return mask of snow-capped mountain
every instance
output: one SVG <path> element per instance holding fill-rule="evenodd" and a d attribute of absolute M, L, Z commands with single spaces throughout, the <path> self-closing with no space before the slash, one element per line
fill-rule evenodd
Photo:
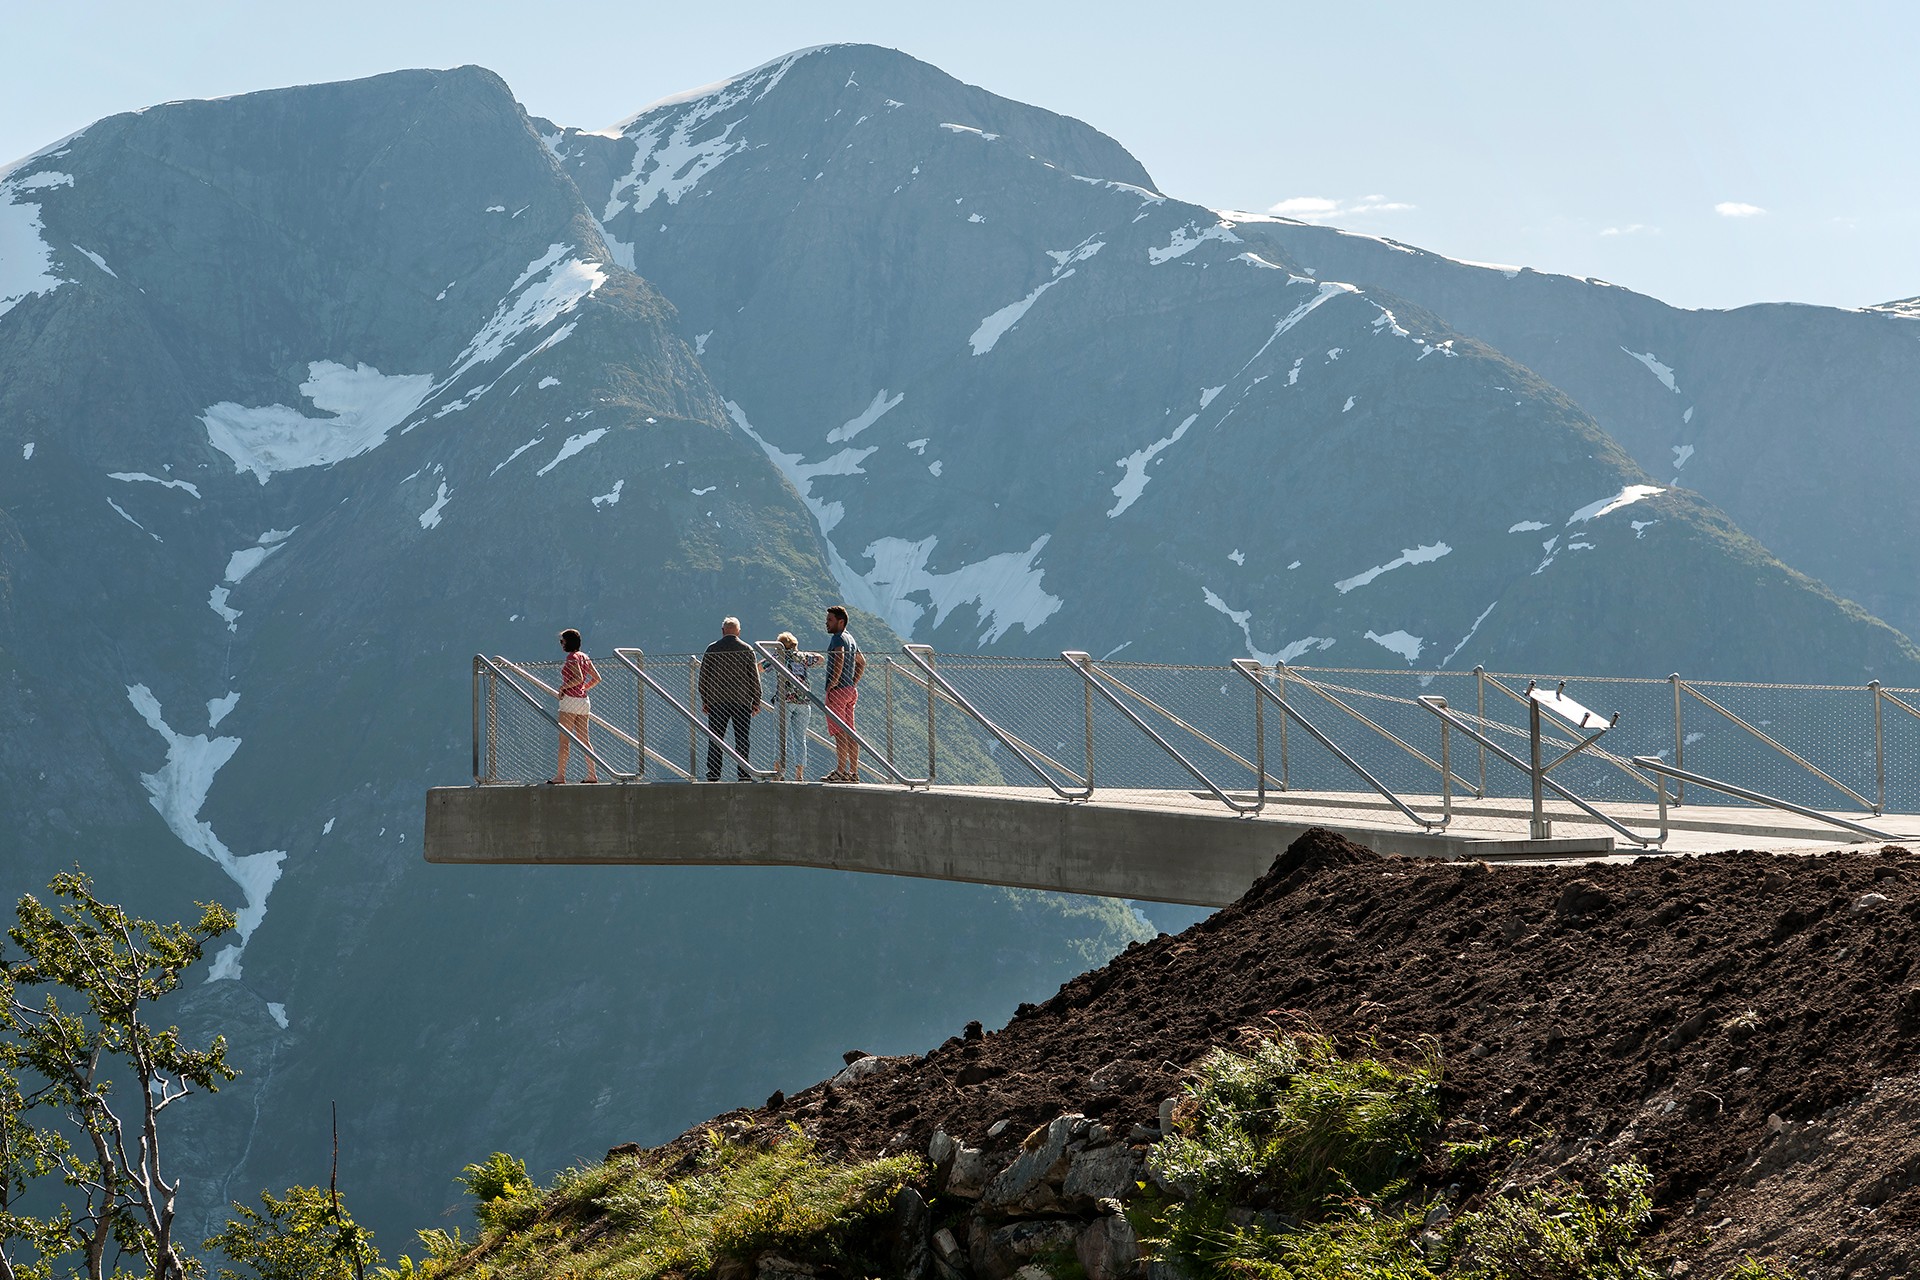
<path fill-rule="evenodd" d="M 1912 298 L 1858 311 L 1794 304 L 1754 305 L 1726 311 L 1680 309 L 1603 281 L 1457 261 L 1391 240 L 1256 215 L 1222 214 L 1249 241 L 1283 250 L 1320 277 L 1365 283 L 1412 299 L 1537 372 L 1573 398 L 1659 483 L 1697 490 L 1782 559 L 1910 634 L 1920 625 L 1920 515 L 1904 497 L 1920 482 L 1920 308 Z"/>
<path fill-rule="evenodd" d="M 796 54 L 592 134 L 529 119 L 490 72 L 419 71 L 116 115 L 0 174 L 0 782 L 0 891 L 27 892 L 76 859 L 144 914 L 169 918 L 212 896 L 239 907 L 243 926 L 188 1013 L 235 1036 L 240 1095 L 203 1108 L 192 1155 L 204 1204 L 319 1177 L 328 1098 L 342 1101 L 344 1170 L 389 1244 L 433 1221 L 461 1164 L 504 1147 L 544 1167 L 677 1126 L 824 1072 L 844 1048 L 911 1049 L 1033 997 L 1139 929 L 1121 910 L 965 888 L 797 872 L 428 869 L 418 857 L 422 789 L 467 776 L 469 654 L 549 655 L 559 626 L 582 626 L 591 648 L 697 649 L 732 612 L 755 633 L 816 633 L 822 605 L 847 598 L 871 650 L 911 635 L 945 649 L 1223 661 L 1236 655 L 1419 668 L 1489 666 L 1913 682 L 1920 660 L 1901 635 L 1776 561 L 1717 508 L 1644 463 L 1539 370 L 1448 313 L 1333 273 L 1255 228 L 1165 195 L 1119 144 L 1079 122 L 992 96 L 893 51 L 843 45 Z"/>
<path fill-rule="evenodd" d="M 1676 668 L 1851 679 L 1912 654 L 1902 640 L 1781 566 L 1696 495 L 1640 466 L 1558 387 L 1419 305 L 1318 271 L 1215 213 L 1160 194 L 1138 164 L 1087 127 L 986 96 L 902 55 L 863 46 L 797 53 L 720 86 L 647 109 L 608 135 L 565 130 L 548 138 L 620 257 L 671 297 L 734 422 L 779 465 L 816 514 L 843 590 L 907 635 L 948 648 L 1269 657 L 1363 665 L 1534 666 L 1659 675 Z M 1671 584 L 1690 580 L 1710 596 L 1729 571 L 1752 604 L 1695 613 Z M 1847 635 L 1837 650 L 1798 644 L 1809 627 Z"/>

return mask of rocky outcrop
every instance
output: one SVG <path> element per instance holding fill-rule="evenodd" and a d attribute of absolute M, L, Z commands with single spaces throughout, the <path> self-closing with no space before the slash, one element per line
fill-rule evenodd
<path fill-rule="evenodd" d="M 948 1206 L 944 1221 L 935 1229 L 933 1217 L 902 1210 L 896 1216 L 896 1257 L 928 1255 L 938 1280 L 1004 1280 L 1075 1259 L 1092 1280 L 1116 1280 L 1141 1274 L 1141 1246 L 1122 1208 L 1146 1176 L 1146 1155 L 1161 1131 L 1137 1125 L 1124 1135 L 1082 1114 L 1069 1112 L 1030 1132 L 1010 1159 L 997 1158 L 937 1130 L 927 1148 L 936 1203 Z"/>

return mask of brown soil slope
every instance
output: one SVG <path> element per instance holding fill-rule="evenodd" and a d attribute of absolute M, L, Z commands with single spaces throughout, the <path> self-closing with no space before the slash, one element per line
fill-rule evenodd
<path fill-rule="evenodd" d="M 921 1058 L 898 1060 L 843 1086 L 819 1085 L 744 1118 L 756 1126 L 798 1122 L 830 1146 L 857 1155 L 924 1149 L 935 1128 L 992 1151 L 1011 1151 L 1032 1128 L 1065 1111 L 1082 1111 L 1115 1126 L 1150 1123 L 1197 1057 L 1250 1028 L 1307 1023 L 1344 1039 L 1373 1035 L 1387 1045 L 1430 1034 L 1443 1049 L 1447 1117 L 1507 1136 L 1542 1135 L 1529 1172 L 1580 1174 L 1632 1155 L 1654 1169 L 1662 1249 L 1710 1274 L 1746 1249 L 1799 1259 L 1804 1275 L 1900 1276 L 1920 1267 L 1920 854 L 1901 848 L 1809 858 L 1733 852 L 1698 858 L 1644 858 L 1630 865 L 1516 869 L 1383 858 L 1322 830 L 1299 840 L 1241 900 L 1181 935 L 1134 947 L 988 1035 L 971 1028 Z"/>

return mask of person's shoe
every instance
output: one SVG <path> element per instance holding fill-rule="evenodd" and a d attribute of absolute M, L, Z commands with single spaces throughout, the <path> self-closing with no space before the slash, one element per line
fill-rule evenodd
<path fill-rule="evenodd" d="M 551 778 L 546 781 L 545 785 L 561 785 L 565 784 L 565 778 Z"/>
<path fill-rule="evenodd" d="M 820 777 L 817 781 L 824 782 L 838 782 L 844 780 L 844 775 L 837 769 L 829 773 Z"/>

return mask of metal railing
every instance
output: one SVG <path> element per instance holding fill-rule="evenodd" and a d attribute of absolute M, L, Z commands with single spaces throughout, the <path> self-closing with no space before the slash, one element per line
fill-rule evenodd
<path fill-rule="evenodd" d="M 741 751 L 712 731 L 698 709 L 699 655 L 618 650 L 595 694 L 588 735 L 561 729 L 553 706 L 558 664 L 475 656 L 472 678 L 473 775 L 477 784 L 528 783 L 550 776 L 560 733 L 615 782 L 699 781 L 708 747 L 759 782 L 785 777 L 798 753 L 788 710 L 802 702 L 818 710 L 817 725 L 850 732 L 879 786 L 1025 786 L 1067 802 L 1123 793 L 1133 802 L 1207 807 L 1249 817 L 1283 806 L 1291 814 L 1354 821 L 1368 813 L 1423 829 L 1544 832 L 1554 820 L 1600 825 L 1637 844 L 1659 843 L 1669 825 L 1692 827 L 1739 818 L 1752 829 L 1768 810 L 1882 838 L 1873 816 L 1920 812 L 1920 691 L 1878 685 L 1794 685 L 1702 680 L 1299 666 L 1242 659 L 1218 665 L 1121 662 L 1071 650 L 1051 659 L 944 654 L 914 643 L 897 655 L 870 655 L 859 727 L 842 723 L 818 692 L 788 672 L 775 642 L 759 642 L 778 716 Z M 1588 703 L 1619 711 L 1603 737 L 1547 717 L 1534 731 L 1535 693 L 1573 687 Z M 828 735 L 809 730 L 804 743 L 832 747 Z M 1639 834 L 1659 811 L 1660 835 Z"/>

